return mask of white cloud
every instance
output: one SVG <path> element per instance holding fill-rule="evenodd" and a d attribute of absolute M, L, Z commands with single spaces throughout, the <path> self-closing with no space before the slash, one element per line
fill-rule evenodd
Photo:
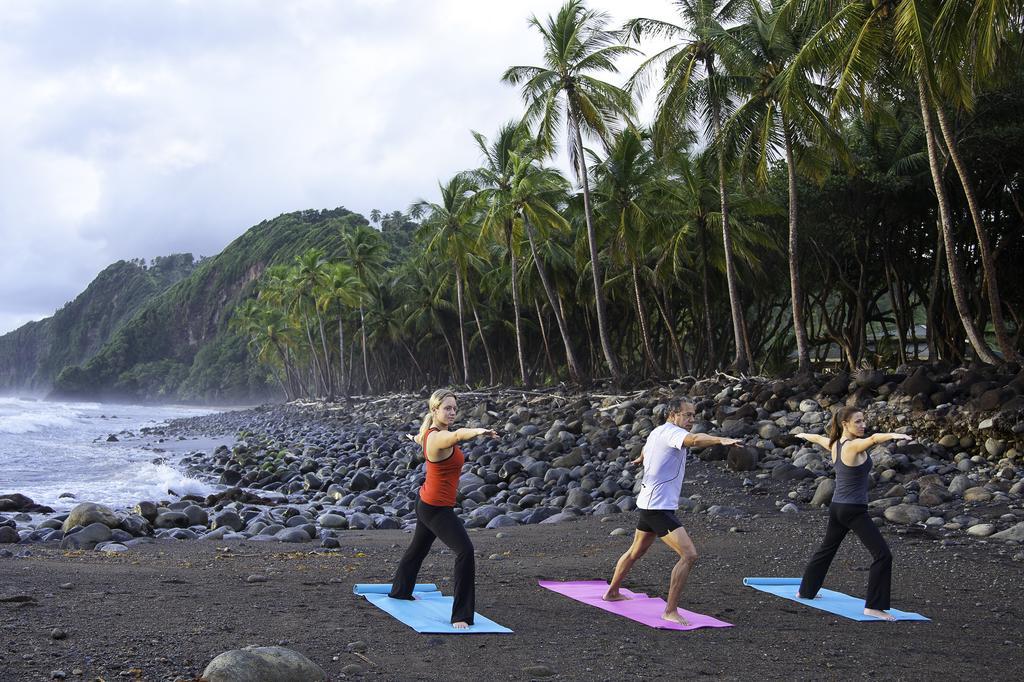
<path fill-rule="evenodd" d="M 0 276 L 0 334 L 25 321 L 25 314 L 45 315 L 79 293 L 99 270 L 117 259 L 185 252 L 211 256 L 253 224 L 287 211 L 342 206 L 361 212 L 402 209 L 418 197 L 433 198 L 439 180 L 479 162 L 470 129 L 491 136 L 500 124 L 521 114 L 519 91 L 499 81 L 508 65 L 539 62 L 540 42 L 526 18 L 557 12 L 558 1 L 476 2 L 470 0 L 333 2 L 328 0 L 276 1 L 217 0 L 213 2 L 108 0 L 74 3 L 41 0 L 33 3 L 4 3 L 0 12 L 0 92 L 8 106 L 0 108 L 0 239 L 5 245 Z M 675 17 L 668 0 L 594 4 L 610 8 L 617 23 L 632 15 Z"/>

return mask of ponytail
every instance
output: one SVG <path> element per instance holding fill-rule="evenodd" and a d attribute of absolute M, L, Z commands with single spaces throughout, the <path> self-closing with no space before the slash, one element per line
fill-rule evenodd
<path fill-rule="evenodd" d="M 843 431 L 843 423 L 849 420 L 856 414 L 862 411 L 858 408 L 853 406 L 844 406 L 834 412 L 828 428 L 829 447 L 831 448 L 841 438 Z"/>
<path fill-rule="evenodd" d="M 441 403 L 448 397 L 455 397 L 454 392 L 448 389 L 437 389 L 430 397 L 428 401 L 428 411 L 425 416 L 415 440 L 418 444 L 423 445 L 423 439 L 426 433 L 433 424 L 433 411 L 440 407 Z"/>

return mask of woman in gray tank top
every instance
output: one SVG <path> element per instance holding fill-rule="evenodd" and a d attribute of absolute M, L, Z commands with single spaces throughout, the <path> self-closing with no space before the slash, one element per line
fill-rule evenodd
<path fill-rule="evenodd" d="M 890 607 L 892 555 L 886 542 L 867 513 L 869 477 L 872 466 L 867 450 L 874 445 L 893 440 L 910 440 L 909 435 L 893 433 L 878 433 L 864 438 L 865 422 L 863 413 L 856 408 L 847 406 L 836 411 L 829 426 L 828 438 L 813 434 L 797 434 L 797 437 L 830 450 L 836 473 L 836 487 L 829 509 L 829 518 L 824 539 L 806 567 L 797 597 L 804 599 L 814 599 L 821 587 L 829 567 L 845 536 L 852 530 L 871 553 L 874 561 L 870 568 L 864 614 L 886 620 L 895 620 L 887 611 Z"/>

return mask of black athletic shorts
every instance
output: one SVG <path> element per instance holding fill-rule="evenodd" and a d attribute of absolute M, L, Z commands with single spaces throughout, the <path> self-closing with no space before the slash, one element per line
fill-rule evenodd
<path fill-rule="evenodd" d="M 640 515 L 636 528 L 641 531 L 646 532 L 655 533 L 659 538 L 664 536 L 678 528 L 683 526 L 671 510 L 646 510 L 638 507 Z"/>

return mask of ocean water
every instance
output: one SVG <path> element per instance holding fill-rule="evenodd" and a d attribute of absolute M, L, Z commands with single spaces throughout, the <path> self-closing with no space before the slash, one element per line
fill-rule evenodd
<path fill-rule="evenodd" d="M 67 510 L 82 501 L 96 502 L 116 508 L 131 506 L 142 500 L 169 499 L 168 489 L 183 494 L 209 495 L 217 487 L 185 476 L 176 466 L 191 444 L 174 442 L 158 443 L 156 437 L 142 438 L 139 430 L 145 426 L 157 426 L 175 418 L 208 414 L 219 410 L 190 407 L 124 405 L 101 403 L 38 401 L 0 397 L 0 494 L 21 493 L 58 511 Z M 107 442 L 107 436 L 130 431 L 137 437 L 118 436 L 121 442 Z M 76 499 L 59 498 L 62 493 L 72 493 Z M 156 458 L 164 458 L 164 463 L 153 463 Z M 154 452 L 155 447 L 166 451 Z"/>

